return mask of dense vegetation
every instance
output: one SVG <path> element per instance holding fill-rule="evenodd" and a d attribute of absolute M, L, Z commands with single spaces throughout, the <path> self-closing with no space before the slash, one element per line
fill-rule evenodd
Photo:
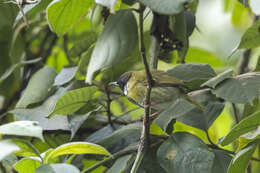
<path fill-rule="evenodd" d="M 205 26 L 216 26 L 218 18 L 213 18 L 206 24 L 197 23 L 198 14 L 202 12 L 206 15 L 209 2 L 205 0 L 44 0 L 8 2 L 7 0 L 0 0 L 0 137 L 0 172 L 39 173 L 43 172 L 60 173 L 83 173 L 87 172 L 98 173 L 104 172 L 115 173 L 165 173 L 256 173 L 260 171 L 260 128 L 260 60 L 259 56 L 260 36 L 260 3 L 256 0 L 220 0 L 223 13 L 231 16 L 228 22 L 234 30 L 228 32 L 227 25 L 211 27 L 211 35 L 205 32 Z M 169 107 L 161 111 L 159 115 L 152 116 L 154 112 L 150 107 L 150 94 L 154 87 L 149 78 L 151 69 L 160 69 L 185 82 L 188 87 L 188 94 L 205 107 L 204 111 L 180 99 L 173 100 Z M 148 77 L 144 108 L 134 104 L 125 97 L 120 89 L 108 84 L 127 71 L 136 71 L 144 68 Z M 222 48 L 237 44 L 225 54 L 219 49 L 208 48 L 220 38 L 226 41 L 221 43 Z M 236 43 L 231 35 L 237 33 L 239 39 Z M 199 47 L 197 43 L 207 45 Z M 200 36 L 207 37 L 202 40 Z"/>

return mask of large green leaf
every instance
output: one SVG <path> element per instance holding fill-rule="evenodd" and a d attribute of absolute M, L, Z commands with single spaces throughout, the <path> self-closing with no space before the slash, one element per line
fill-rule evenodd
<path fill-rule="evenodd" d="M 188 64 L 183 64 L 179 65 L 168 71 L 169 74 L 173 75 L 173 76 L 182 80 L 186 82 L 187 82 L 198 79 L 208 79 L 216 76 L 216 74 L 212 68 L 207 64 L 190 63 Z"/>
<path fill-rule="evenodd" d="M 226 79 L 231 78 L 232 78 L 232 75 L 233 71 L 234 70 L 231 69 L 227 70 L 220 74 L 212 78 L 201 85 L 201 87 L 207 86 L 213 88 L 215 88 L 218 84 Z"/>
<path fill-rule="evenodd" d="M 42 129 L 39 125 L 38 127 L 38 122 L 32 121 L 17 121 L 9 123 L 0 126 L 0 134 L 5 135 L 25 136 L 37 137 L 43 141 L 44 141 L 43 135 L 42 133 Z"/>
<path fill-rule="evenodd" d="M 251 158 L 255 150 L 257 145 L 253 144 L 252 144 L 238 152 L 234 157 L 232 160 L 230 165 L 228 169 L 228 173 L 243 173 L 245 172 Z"/>
<path fill-rule="evenodd" d="M 153 11 L 157 12 L 161 14 L 170 15 L 174 15 L 179 13 L 184 10 L 184 4 L 193 1 L 191 0 L 157 0 L 139 0 L 140 2 L 146 6 L 148 6 Z"/>
<path fill-rule="evenodd" d="M 35 173 L 80 173 L 79 169 L 76 167 L 72 165 L 63 163 L 59 163 L 61 164 L 53 164 L 49 165 L 45 164 L 36 169 Z"/>
<path fill-rule="evenodd" d="M 175 133 L 167 140 L 160 146 L 157 152 L 157 157 L 160 164 L 163 168 L 169 172 L 189 173 L 191 172 L 198 173 L 196 172 L 203 173 L 210 173 L 213 166 L 214 158 L 214 154 L 208 150 L 206 145 L 197 137 L 187 133 Z"/>
<path fill-rule="evenodd" d="M 219 102 L 218 100 L 215 96 L 211 94 L 210 90 L 206 89 L 202 90 L 195 91 L 189 94 L 191 96 L 197 101 L 204 105 L 205 109 L 204 111 L 199 110 L 201 109 L 195 108 L 177 119 L 179 121 L 190 126 L 191 126 L 207 131 L 213 123 L 221 113 L 224 107 L 224 103 Z"/>
<path fill-rule="evenodd" d="M 40 161 L 31 159 L 29 158 L 24 158 L 20 160 L 14 165 L 14 169 L 20 173 L 35 173 L 35 171 L 39 166 L 40 168 L 41 163 Z"/>
<path fill-rule="evenodd" d="M 216 87 L 212 92 L 218 96 L 216 97 L 220 97 L 224 99 L 233 103 L 240 103 L 244 104 L 248 103 L 252 104 L 253 99 L 259 96 L 260 78 L 260 73 L 258 72 L 251 72 L 240 75 L 236 76 L 237 77 L 227 79 L 222 82 L 218 85 Z"/>
<path fill-rule="evenodd" d="M 25 108 L 31 104 L 40 102 L 41 101 L 42 101 L 50 94 L 53 83 L 56 76 L 56 72 L 55 69 L 49 66 L 45 66 L 34 74 L 31 78 L 22 96 L 18 102 L 16 106 L 16 108 Z"/>
<path fill-rule="evenodd" d="M 86 80 L 86 82 L 91 83 L 95 72 L 109 67 L 122 61 L 132 54 L 137 44 L 137 40 L 138 36 L 137 31 L 137 23 L 135 18 L 133 14 L 130 10 L 121 10 L 109 16 L 108 20 L 107 20 L 104 28 L 98 39 L 94 49 L 88 66 L 88 70 Z"/>
<path fill-rule="evenodd" d="M 33 108 L 21 109 L 15 109 L 9 112 L 10 113 L 14 114 L 16 119 L 21 120 L 26 120 L 35 121 L 39 122 L 39 124 L 43 129 L 44 130 L 70 130 L 69 123 L 67 117 L 63 116 L 55 116 L 49 119 L 45 116 L 48 115 L 54 110 L 56 102 L 57 102 L 58 98 L 64 94 L 67 90 L 67 88 L 59 88 L 56 93 L 47 99 L 46 99 L 42 105 Z"/>
<path fill-rule="evenodd" d="M 0 154 L 0 161 L 1 161 L 6 157 L 12 153 L 20 150 L 20 148 L 14 143 L 9 140 L 1 140 L 0 143 L 0 149 L 1 147 Z"/>
<path fill-rule="evenodd" d="M 240 49 L 245 48 L 249 49 L 251 48 L 255 48 L 259 46 L 260 46 L 260 34 L 259 30 L 260 24 L 260 20 L 257 21 L 249 28 L 247 30 L 242 37 L 242 38 L 238 47 Z"/>
<path fill-rule="evenodd" d="M 93 100 L 93 96 L 97 90 L 97 88 L 95 87 L 84 87 L 86 88 L 82 88 L 69 91 L 59 98 L 55 106 L 55 108 L 52 112 L 52 113 L 47 116 L 50 117 L 51 117 L 55 115 L 56 114 L 66 115 L 70 115 L 72 114 L 88 103 L 92 98 Z"/>
<path fill-rule="evenodd" d="M 55 0 L 48 6 L 47 11 L 47 16 L 49 24 L 52 30 L 55 32 L 60 36 L 64 35 L 67 32 L 71 29 L 87 14 L 90 9 L 94 4 L 94 1 L 90 0 Z"/>
<path fill-rule="evenodd" d="M 63 85 L 67 83 L 73 79 L 75 75 L 78 70 L 78 66 L 74 66 L 76 67 L 71 67 L 63 68 L 61 71 L 56 77 L 53 85 L 59 86 Z"/>
<path fill-rule="evenodd" d="M 47 161 L 52 158 L 54 158 L 58 156 L 64 155 L 75 154 L 91 154 L 104 155 L 108 156 L 111 155 L 106 149 L 99 145 L 93 143 L 83 142 L 70 142 L 72 143 L 67 143 L 60 146 L 55 149 L 49 153 L 46 159 Z"/>
<path fill-rule="evenodd" d="M 134 158 L 133 157 L 130 153 L 129 155 L 121 156 L 123 157 L 118 158 L 111 168 L 109 169 L 107 173 L 121 173 L 125 171 L 126 169 L 127 167 L 128 169 L 129 164 L 131 164 L 133 160 L 130 158 Z"/>
<path fill-rule="evenodd" d="M 256 129 L 260 124 L 260 120 L 259 115 L 260 117 L 260 112 L 259 112 L 254 113 L 254 114 L 247 117 L 242 120 L 232 128 L 230 132 L 222 139 L 221 144 L 222 145 L 227 145 L 229 144 L 242 135 L 246 133 Z"/>
<path fill-rule="evenodd" d="M 229 154 L 224 151 L 220 150 L 212 150 L 212 151 L 215 155 L 214 162 L 213 166 L 212 171 L 211 173 L 226 173 L 227 171 L 232 158 Z"/>

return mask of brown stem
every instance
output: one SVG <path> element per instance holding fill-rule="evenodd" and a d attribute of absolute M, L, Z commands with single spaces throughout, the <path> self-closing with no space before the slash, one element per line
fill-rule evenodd
<path fill-rule="evenodd" d="M 141 134 L 140 143 L 138 149 L 137 155 L 133 166 L 131 170 L 131 173 L 136 173 L 141 163 L 143 158 L 149 147 L 149 144 L 150 140 L 149 141 L 150 133 L 150 122 L 149 118 L 150 112 L 150 108 L 149 106 L 145 106 L 144 109 L 144 113 L 145 113 L 143 121 L 142 133 Z M 153 83 L 152 75 L 151 75 L 149 67 L 146 56 L 145 49 L 144 40 L 143 21 L 143 13 L 146 7 L 141 4 L 139 4 L 139 11 L 140 9 L 139 16 L 139 33 L 140 37 L 139 41 L 140 51 L 142 59 L 144 65 L 147 78 L 148 85 L 146 91 L 146 95 L 144 101 L 145 99 L 144 105 L 149 105 L 150 101 L 150 97 Z"/>

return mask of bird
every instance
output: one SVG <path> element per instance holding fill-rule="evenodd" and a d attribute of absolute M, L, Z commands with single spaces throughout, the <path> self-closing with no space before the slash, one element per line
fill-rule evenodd
<path fill-rule="evenodd" d="M 154 106 L 151 107 L 157 110 L 164 109 L 176 100 L 181 98 L 185 100 L 199 108 L 199 109 L 204 110 L 203 106 L 195 100 L 186 94 L 188 88 L 183 81 L 174 77 L 168 73 L 160 70 L 151 69 L 150 71 L 152 78 L 152 89 L 150 98 L 151 98 L 150 104 Z M 141 70 L 135 71 L 126 72 L 121 75 L 116 82 L 109 83 L 111 85 L 115 85 L 119 87 L 122 91 L 124 95 L 128 97 L 131 102 L 142 107 L 147 106 L 144 102 L 145 102 L 146 88 L 147 90 L 148 82 L 146 72 L 145 70 Z"/>

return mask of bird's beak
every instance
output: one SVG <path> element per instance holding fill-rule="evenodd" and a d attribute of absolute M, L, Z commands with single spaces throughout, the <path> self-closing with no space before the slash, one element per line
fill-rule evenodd
<path fill-rule="evenodd" d="M 107 85 L 112 86 L 118 86 L 118 83 L 116 82 L 111 82 Z"/>

